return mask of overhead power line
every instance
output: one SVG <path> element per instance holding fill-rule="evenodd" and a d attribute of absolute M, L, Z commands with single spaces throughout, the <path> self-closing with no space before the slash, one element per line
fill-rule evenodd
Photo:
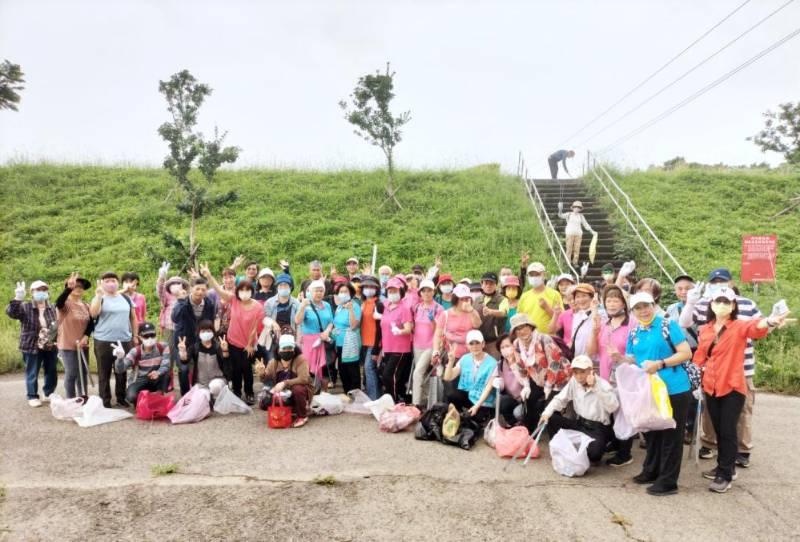
<path fill-rule="evenodd" d="M 634 137 L 664 119 L 722 83 L 728 79 L 800 34 L 800 27 L 793 31 L 735 68 L 725 74 L 671 107 L 642 125 L 623 136 L 610 145 L 601 150 L 602 154 Z"/>
<path fill-rule="evenodd" d="M 670 65 L 707 36 L 750 2 L 752 0 L 746 0 L 696 39 L 652 73 L 603 111 L 558 145 L 560 147 L 571 140 L 597 121 L 602 118 L 635 92 L 641 88 Z"/>
<path fill-rule="evenodd" d="M 619 117 L 583 141 L 581 146 L 600 135 L 626 118 L 679 82 L 738 41 L 794 2 L 796 0 L 789 0 L 783 4 L 753 25 L 730 41 L 726 44 L 675 79 Z"/>

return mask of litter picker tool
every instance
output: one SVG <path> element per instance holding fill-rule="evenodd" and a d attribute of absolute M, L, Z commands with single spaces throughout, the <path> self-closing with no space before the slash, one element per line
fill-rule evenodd
<path fill-rule="evenodd" d="M 547 424 L 546 422 L 537 427 L 525 442 L 517 450 L 514 455 L 505 466 L 503 470 L 507 470 L 508 466 L 516 461 L 520 454 L 531 441 L 533 441 L 533 445 L 529 451 L 523 464 L 524 467 L 529 460 L 533 452 L 536 448 Z"/>

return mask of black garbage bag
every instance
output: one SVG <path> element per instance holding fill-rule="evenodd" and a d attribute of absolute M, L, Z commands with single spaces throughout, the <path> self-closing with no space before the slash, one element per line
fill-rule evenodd
<path fill-rule="evenodd" d="M 451 438 L 443 438 L 442 442 L 449 445 L 457 446 L 465 450 L 471 449 L 482 434 L 482 427 L 474 418 L 470 417 L 468 410 L 464 409 L 460 412 L 461 417 L 461 421 L 458 432 Z"/>
<path fill-rule="evenodd" d="M 445 444 L 459 447 L 468 451 L 477 441 L 482 433 L 482 426 L 470 416 L 467 409 L 463 409 L 460 413 L 461 420 L 458 432 L 451 438 L 445 438 L 442 433 L 442 425 L 448 409 L 448 403 L 436 403 L 423 414 L 415 428 L 415 438 L 419 440 L 435 440 Z"/>

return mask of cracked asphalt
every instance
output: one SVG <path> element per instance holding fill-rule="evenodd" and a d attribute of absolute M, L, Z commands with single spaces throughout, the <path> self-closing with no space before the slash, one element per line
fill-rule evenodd
<path fill-rule="evenodd" d="M 504 472 L 504 463 L 482 441 L 471 451 L 415 440 L 411 433 L 383 434 L 372 417 L 352 415 L 316 418 L 300 430 L 269 430 L 262 412 L 244 416 L 214 416 L 198 424 L 186 426 L 129 420 L 87 429 L 52 418 L 48 408 L 30 409 L 24 399 L 24 385 L 20 374 L 0 378 L 0 484 L 0 540 L 437 540 L 660 540 L 800 540 L 800 472 L 790 459 L 800 445 L 797 427 L 800 398 L 759 393 L 755 410 L 756 447 L 750 469 L 741 469 L 732 490 L 723 496 L 710 493 L 699 471 L 713 464 L 684 462 L 678 496 L 652 498 L 631 481 L 641 464 L 643 451 L 635 447 L 635 463 L 621 469 L 598 468 L 575 480 L 554 473 L 546 450 L 526 467 L 514 465 Z M 178 464 L 178 474 L 153 477 L 152 465 Z M 335 477 L 332 485 L 314 483 L 315 477 Z"/>

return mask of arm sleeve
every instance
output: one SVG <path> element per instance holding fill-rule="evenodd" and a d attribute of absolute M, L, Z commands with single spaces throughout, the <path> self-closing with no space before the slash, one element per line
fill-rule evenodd
<path fill-rule="evenodd" d="M 594 233 L 594 231 L 588 223 L 583 213 L 581 216 L 582 225 L 586 231 L 588 231 Z"/>
<path fill-rule="evenodd" d="M 71 288 L 65 288 L 61 293 L 56 300 L 56 307 L 60 310 L 64 310 L 66 305 L 66 301 L 72 290 Z"/>
<path fill-rule="evenodd" d="M 23 301 L 15 300 L 11 300 L 6 309 L 6 314 L 11 318 L 19 320 L 24 320 Z"/>
<path fill-rule="evenodd" d="M 543 414 L 549 417 L 556 411 L 562 411 L 572 399 L 572 383 L 570 382 L 567 386 L 558 393 L 551 401 L 546 408 Z"/>
<path fill-rule="evenodd" d="M 686 303 L 684 306 L 679 315 L 678 320 L 679 325 L 683 328 L 691 327 L 694 323 L 693 313 L 694 311 L 695 305 Z"/>
<path fill-rule="evenodd" d="M 612 414 L 618 410 L 619 406 L 619 401 L 616 394 L 608 383 L 604 380 L 598 377 L 597 384 L 596 384 L 599 401 L 605 410 Z"/>
<path fill-rule="evenodd" d="M 166 343 L 162 343 L 164 347 L 161 356 L 161 362 L 158 371 L 160 375 L 164 375 L 168 372 L 170 363 L 170 347 Z M 188 357 L 190 361 L 193 356 L 193 352 L 187 351 Z"/>
<path fill-rule="evenodd" d="M 763 328 L 758 328 L 759 323 L 761 322 L 761 318 L 757 318 L 757 319 L 746 321 L 746 324 L 740 327 L 741 333 L 750 339 L 760 339 L 767 336 L 770 331 L 769 327 Z"/>

